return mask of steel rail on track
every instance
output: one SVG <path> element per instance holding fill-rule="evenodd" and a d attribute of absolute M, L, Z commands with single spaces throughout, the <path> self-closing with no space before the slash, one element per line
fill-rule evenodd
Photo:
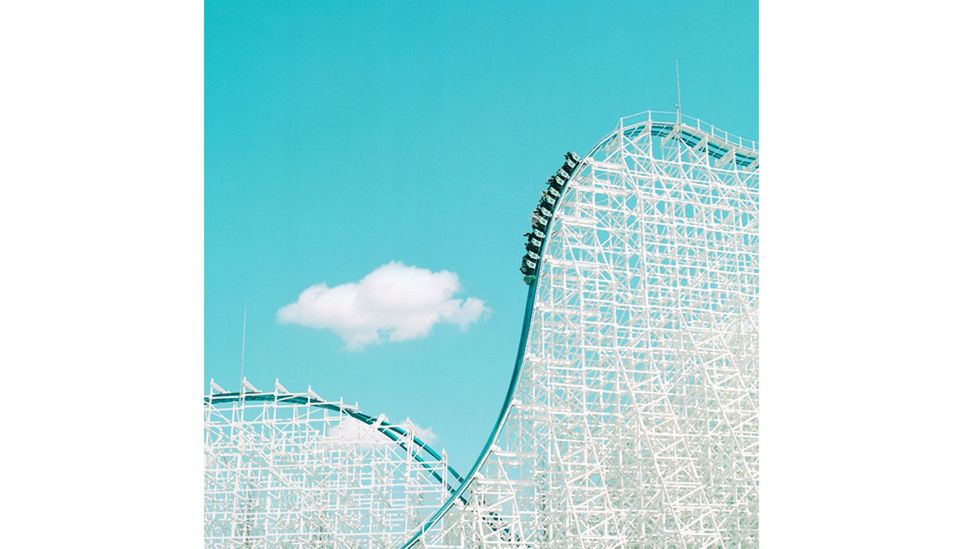
<path fill-rule="evenodd" d="M 636 137 L 646 130 L 654 137 L 666 137 L 674 132 L 673 138 L 679 139 L 688 146 L 694 148 L 706 140 L 706 154 L 715 159 L 721 159 L 730 154 L 734 156 L 736 165 L 745 168 L 755 168 L 759 158 L 758 151 L 746 146 L 729 141 L 720 136 L 677 121 L 653 121 L 649 118 L 626 126 L 622 124 L 597 142 L 581 159 L 570 175 L 561 194 L 553 208 L 553 221 L 556 215 L 558 203 L 586 161 L 615 138 Z M 470 471 L 461 481 L 450 496 L 403 545 L 401 549 L 410 549 L 441 519 L 458 499 L 467 504 L 461 496 L 470 486 L 475 476 L 487 460 L 511 411 L 512 403 L 522 374 L 524 359 L 532 317 L 538 279 L 536 277 L 529 285 L 515 364 L 507 392 L 497 419 L 482 450 Z M 542 241 L 536 273 L 541 275 L 550 228 L 555 224 L 551 221 L 543 228 L 546 238 Z"/>
<path fill-rule="evenodd" d="M 345 415 L 375 429 L 395 443 L 402 449 L 407 452 L 440 484 L 444 484 L 452 494 L 451 498 L 459 497 L 457 493 L 457 487 L 450 486 L 438 472 L 433 469 L 428 461 L 415 451 L 409 450 L 403 438 L 409 436 L 413 443 L 430 457 L 440 463 L 445 463 L 448 471 L 457 483 L 463 483 L 463 479 L 455 469 L 448 464 L 439 453 L 416 435 L 410 435 L 406 430 L 391 423 L 363 413 L 351 407 L 319 399 L 307 394 L 287 393 L 235 392 L 226 392 L 203 397 L 205 405 L 213 405 L 240 402 L 275 402 L 306 405 L 329 410 Z M 464 498 L 460 497 L 462 503 L 467 503 Z"/>

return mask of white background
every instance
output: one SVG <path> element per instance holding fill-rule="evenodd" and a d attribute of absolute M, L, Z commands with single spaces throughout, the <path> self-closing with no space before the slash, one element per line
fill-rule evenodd
<path fill-rule="evenodd" d="M 792 3 L 766 1 L 761 6 L 762 283 L 762 542 L 765 547 L 974 547 L 974 366 L 973 344 L 976 154 L 971 15 L 947 2 L 924 2 L 908 10 L 885 3 L 817 2 L 798 9 Z M 23 2 L 0 10 L 0 358 L 3 419 L 0 452 L 2 482 L 0 546 L 191 547 L 202 545 L 202 468 L 200 396 L 203 330 L 203 8 L 198 2 L 139 8 L 132 2 Z"/>

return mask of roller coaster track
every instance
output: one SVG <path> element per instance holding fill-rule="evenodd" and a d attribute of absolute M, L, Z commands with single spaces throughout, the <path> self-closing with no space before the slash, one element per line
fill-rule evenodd
<path fill-rule="evenodd" d="M 233 405 L 250 402 L 270 402 L 281 404 L 301 405 L 324 409 L 355 420 L 370 428 L 374 429 L 398 446 L 420 464 L 429 475 L 439 484 L 444 484 L 449 492 L 456 493 L 456 487 L 464 480 L 453 467 L 446 465 L 450 478 L 446 479 L 431 466 L 430 457 L 437 463 L 447 463 L 442 455 L 419 437 L 384 419 L 363 413 L 357 407 L 341 403 L 327 401 L 310 392 L 306 393 L 295 393 L 282 390 L 271 392 L 262 392 L 256 389 L 248 390 L 249 386 L 245 380 L 245 390 L 238 392 L 221 391 L 204 397 L 204 406 Z M 461 503 L 467 503 L 464 498 L 460 497 Z"/>
<path fill-rule="evenodd" d="M 590 161 L 595 152 L 603 148 L 614 139 L 630 138 L 646 132 L 663 140 L 678 139 L 691 149 L 700 148 L 715 161 L 716 167 L 732 164 L 737 168 L 746 171 L 758 169 L 759 160 L 758 148 L 754 142 L 735 137 L 693 118 L 683 117 L 681 121 L 653 121 L 651 115 L 658 113 L 647 113 L 622 118 L 618 127 L 598 141 L 573 167 L 565 183 L 565 189 L 573 184 L 581 166 Z M 437 511 L 433 513 L 403 545 L 403 549 L 414 547 L 426 532 L 439 522 L 458 500 L 466 506 L 467 501 L 462 497 L 488 459 L 512 410 L 513 401 L 522 376 L 526 348 L 533 317 L 533 305 L 535 301 L 538 279 L 533 275 L 525 277 L 528 287 L 515 363 L 507 391 L 498 416 L 490 431 L 485 444 L 474 464 Z M 540 273 L 548 239 L 543 237 L 535 271 Z M 548 237 L 551 221 L 541 226 L 534 225 L 533 229 L 539 229 Z M 555 197 L 556 203 L 551 205 L 551 218 L 556 216 L 559 197 Z M 637 118 L 636 122 L 626 123 Z"/>

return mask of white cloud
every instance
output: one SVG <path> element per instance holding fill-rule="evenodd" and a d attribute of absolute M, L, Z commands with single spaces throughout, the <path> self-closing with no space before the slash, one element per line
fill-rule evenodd
<path fill-rule="evenodd" d="M 339 442 L 343 442 L 355 444 L 365 444 L 370 445 L 387 443 L 391 441 L 375 428 L 351 417 L 344 416 L 340 419 L 339 423 L 330 429 L 328 433 L 329 437 L 335 439 Z"/>
<path fill-rule="evenodd" d="M 387 444 L 393 442 L 373 426 L 347 416 L 343 416 L 338 423 L 329 430 L 327 436 L 337 442 L 369 446 Z M 437 435 L 431 429 L 420 427 L 408 418 L 402 422 L 395 424 L 405 429 L 414 436 L 419 438 L 426 443 L 430 444 L 437 439 Z M 381 416 L 381 420 L 386 419 Z"/>
<path fill-rule="evenodd" d="M 277 317 L 281 322 L 314 328 L 331 330 L 340 336 L 349 350 L 354 350 L 385 341 L 402 341 L 426 337 L 436 323 L 456 324 L 463 329 L 486 314 L 488 309 L 482 300 L 475 298 L 460 299 L 453 296 L 460 290 L 459 276 L 449 271 L 433 271 L 392 262 L 378 268 L 359 281 L 330 287 L 323 283 L 313 285 L 301 292 L 296 302 L 287 305 L 278 310 Z"/>
<path fill-rule="evenodd" d="M 432 429 L 420 427 L 408 418 L 401 423 L 401 426 L 426 443 L 431 444 L 438 438 Z"/>

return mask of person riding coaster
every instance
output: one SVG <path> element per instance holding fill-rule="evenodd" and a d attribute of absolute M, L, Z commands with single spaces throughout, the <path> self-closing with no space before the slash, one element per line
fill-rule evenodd
<path fill-rule="evenodd" d="M 564 187 L 565 181 L 559 179 L 553 176 L 547 180 L 547 184 L 548 184 L 550 188 L 554 189 L 560 192 L 562 191 Z"/>
<path fill-rule="evenodd" d="M 569 164 L 571 168 L 575 168 L 578 164 L 581 158 L 574 152 L 570 151 L 565 154 L 564 157 L 566 160 L 566 164 Z"/>

